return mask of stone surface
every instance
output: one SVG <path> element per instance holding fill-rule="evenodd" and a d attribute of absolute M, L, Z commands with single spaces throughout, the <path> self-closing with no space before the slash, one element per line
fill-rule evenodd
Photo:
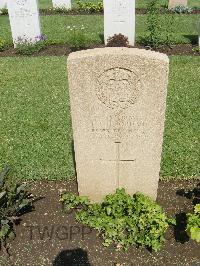
<path fill-rule="evenodd" d="M 71 0 L 52 0 L 53 4 L 53 7 L 56 8 L 60 8 L 71 9 Z"/>
<path fill-rule="evenodd" d="M 17 43 L 26 40 L 33 43 L 37 41 L 40 38 L 38 38 L 41 34 L 39 17 L 38 6 L 37 0 L 7 0 L 7 4 L 10 22 L 13 40 L 15 47 Z"/>
<path fill-rule="evenodd" d="M 6 8 L 7 5 L 6 4 L 7 0 L 0 0 L 0 9 L 5 8 Z"/>
<path fill-rule="evenodd" d="M 187 2 L 189 1 L 185 0 L 169 0 L 168 8 L 172 8 L 178 6 L 188 6 L 188 3 Z"/>
<path fill-rule="evenodd" d="M 130 48 L 104 48 L 77 52 L 69 55 L 68 62 L 68 72 L 72 119 L 78 187 L 80 195 L 88 195 L 92 201 L 101 201 L 106 194 L 113 192 L 119 187 L 124 187 L 128 193 L 132 194 L 138 191 L 140 191 L 156 200 L 159 175 L 165 115 L 165 106 L 167 92 L 168 72 L 168 58 L 166 55 L 146 50 Z"/>
<path fill-rule="evenodd" d="M 107 40 L 108 38 L 120 33 L 127 37 L 128 37 L 129 43 L 129 44 L 133 46 L 135 41 L 135 0 L 104 0 L 104 38 L 105 44 L 107 44 Z"/>

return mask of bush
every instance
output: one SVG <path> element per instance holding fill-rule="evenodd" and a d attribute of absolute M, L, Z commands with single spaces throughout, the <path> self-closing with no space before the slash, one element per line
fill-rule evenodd
<path fill-rule="evenodd" d="M 87 197 L 79 197 L 72 194 L 64 193 L 61 196 L 61 201 L 68 210 L 80 205 L 84 208 L 78 211 L 76 215 L 76 220 L 86 225 L 98 230 L 102 234 L 104 241 L 104 245 L 108 246 L 112 243 L 116 243 L 118 248 L 122 247 L 126 250 L 132 245 L 138 245 L 145 246 L 153 250 L 158 251 L 161 247 L 164 241 L 164 235 L 170 223 L 174 223 L 174 220 L 168 219 L 160 206 L 148 197 L 140 193 L 136 193 L 132 197 L 126 193 L 124 189 L 117 189 L 116 193 L 107 195 L 102 203 L 90 204 Z"/>
<path fill-rule="evenodd" d="M 153 0 L 148 3 L 147 10 L 147 25 L 148 33 L 145 37 L 141 38 L 141 43 L 145 45 L 155 49 L 158 48 L 163 45 L 171 46 L 173 43 L 173 37 L 172 35 L 174 31 L 174 16 L 173 14 L 169 15 L 168 14 L 165 20 L 166 13 L 161 16 L 159 16 L 159 4 L 158 0 Z"/>
<path fill-rule="evenodd" d="M 127 37 L 121 34 L 116 34 L 113 36 L 108 38 L 107 42 L 107 46 L 110 47 L 128 47 L 129 44 L 128 39 Z"/>
<path fill-rule="evenodd" d="M 31 55 L 40 51 L 45 48 L 46 48 L 47 44 L 46 43 L 46 36 L 42 35 L 37 37 L 36 38 L 36 42 L 32 42 L 31 40 L 23 39 L 19 39 L 16 46 L 16 53 L 22 55 Z"/>
<path fill-rule="evenodd" d="M 89 13 L 96 13 L 103 12 L 103 1 L 97 2 L 98 3 L 89 2 L 85 2 L 77 1 L 78 10 L 81 11 Z"/>
<path fill-rule="evenodd" d="M 191 213 L 187 214 L 187 227 L 186 229 L 188 234 L 191 238 L 199 243 L 200 243 L 200 204 L 196 204 L 194 208 L 194 212 L 192 215 Z"/>
<path fill-rule="evenodd" d="M 14 233 L 13 225 L 19 221 L 19 216 L 28 210 L 32 210 L 32 199 L 26 189 L 26 185 L 25 183 L 21 184 L 17 184 L 13 179 L 9 179 L 9 169 L 7 166 L 0 174 L 0 221 L 1 219 L 0 228 L 0 233 L 1 249 L 3 248 L 5 252 L 7 244 L 6 241 L 9 238 L 14 238 L 15 234 Z"/>

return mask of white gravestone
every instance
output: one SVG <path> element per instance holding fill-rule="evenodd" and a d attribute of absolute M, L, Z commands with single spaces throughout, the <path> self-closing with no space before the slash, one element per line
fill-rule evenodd
<path fill-rule="evenodd" d="M 0 0 L 0 9 L 6 8 L 6 0 Z"/>
<path fill-rule="evenodd" d="M 39 17 L 38 4 L 37 0 L 8 0 L 7 3 L 10 22 L 12 34 L 13 42 L 16 47 L 17 42 L 18 43 L 26 40 L 30 42 L 34 43 L 38 40 L 41 35 L 40 22 Z"/>
<path fill-rule="evenodd" d="M 71 9 L 71 0 L 54 0 L 52 1 L 53 3 L 53 7 L 56 8 L 60 8 Z"/>
<path fill-rule="evenodd" d="M 156 199 L 159 176 L 165 115 L 165 105 L 167 92 L 168 72 L 169 59 L 166 55 L 141 49 L 121 48 L 111 48 L 93 49 L 69 54 L 68 61 L 69 89 L 70 93 L 71 108 L 74 142 L 79 195 L 89 196 L 92 201 L 101 201 L 108 194 L 113 192 L 120 187 L 124 187 L 129 194 L 139 191 Z"/>
<path fill-rule="evenodd" d="M 104 36 L 105 44 L 107 44 L 107 42 L 108 38 L 113 36 L 116 34 L 121 34 L 127 37 L 128 37 L 129 44 L 133 46 L 135 41 L 135 0 L 104 0 Z"/>

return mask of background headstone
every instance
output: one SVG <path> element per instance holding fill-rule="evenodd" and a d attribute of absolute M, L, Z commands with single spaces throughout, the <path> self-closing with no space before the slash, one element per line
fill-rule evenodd
<path fill-rule="evenodd" d="M 41 35 L 40 24 L 38 6 L 37 0 L 7 0 L 7 4 L 12 34 L 13 40 L 15 47 L 17 43 L 26 40 L 33 43 L 37 41 L 39 36 Z"/>
<path fill-rule="evenodd" d="M 7 5 L 6 4 L 7 0 L 0 0 L 0 9 L 6 8 Z"/>
<path fill-rule="evenodd" d="M 71 0 L 52 0 L 53 4 L 53 7 L 56 8 L 60 8 L 71 9 Z"/>
<path fill-rule="evenodd" d="M 128 37 L 129 43 L 129 44 L 133 46 L 135 41 L 135 0 L 104 0 L 104 40 L 106 45 L 107 43 L 108 38 L 120 33 L 125 36 Z"/>
<path fill-rule="evenodd" d="M 189 1 L 185 0 L 169 0 L 168 8 L 172 8 L 178 6 L 186 6 L 184 7 L 188 6 L 188 3 L 187 2 Z"/>
<path fill-rule="evenodd" d="M 77 52 L 69 55 L 68 62 L 68 68 L 69 84 L 73 130 L 79 195 L 88 195 L 92 201 L 101 201 L 105 195 L 115 191 L 119 187 L 124 187 L 128 193 L 132 194 L 139 191 L 155 199 L 157 195 L 164 125 L 165 115 L 165 105 L 167 92 L 168 72 L 168 58 L 166 55 L 150 51 L 140 49 L 122 48 L 103 48 Z"/>

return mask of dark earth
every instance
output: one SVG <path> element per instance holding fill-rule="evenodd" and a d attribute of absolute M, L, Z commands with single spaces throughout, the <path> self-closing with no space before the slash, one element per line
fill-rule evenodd
<path fill-rule="evenodd" d="M 171 227 L 167 230 L 165 243 L 159 252 L 151 252 L 143 247 L 132 247 L 126 252 L 119 250 L 113 245 L 107 248 L 102 245 L 102 237 L 97 235 L 97 231 L 90 229 L 75 221 L 75 211 L 68 214 L 63 212 L 61 203 L 59 201 L 59 194 L 63 188 L 70 192 L 77 193 L 77 186 L 76 181 L 66 182 L 48 181 L 34 182 L 30 184 L 31 192 L 37 199 L 34 204 L 35 210 L 26 214 L 21 217 L 22 221 L 15 227 L 16 237 L 10 244 L 9 252 L 11 256 L 7 262 L 2 256 L 0 260 L 0 265 L 35 266 L 46 266 L 50 265 L 55 266 L 84 266 L 89 265 L 100 266 L 120 266 L 151 265 L 155 266 L 166 265 L 200 266 L 200 244 L 190 239 L 185 232 L 186 213 L 192 212 L 193 206 L 199 198 L 193 198 L 186 192 L 187 190 L 199 192 L 200 181 L 160 181 L 159 185 L 157 202 L 164 208 L 168 216 L 176 218 L 178 224 L 175 228 Z"/>
<path fill-rule="evenodd" d="M 193 44 L 182 44 L 174 45 L 170 47 L 162 47 L 158 49 L 154 50 L 156 51 L 167 54 L 168 55 L 185 55 L 196 56 L 200 56 L 200 52 L 196 50 L 197 46 L 197 36 L 191 36 L 188 36 Z M 62 44 L 56 44 L 54 45 L 49 45 L 44 49 L 38 52 L 31 55 L 32 56 L 66 56 L 75 51 L 75 50 L 66 45 Z M 11 47 L 3 51 L 0 51 L 0 57 L 12 57 L 21 56 L 17 54 L 16 55 L 16 50 Z M 106 46 L 102 44 L 101 44 L 95 44 L 97 45 L 92 45 L 85 48 L 85 49 L 102 48 Z M 138 44 L 137 44 L 133 47 L 135 48 L 144 49 L 149 49 L 151 48 L 143 46 Z"/>

